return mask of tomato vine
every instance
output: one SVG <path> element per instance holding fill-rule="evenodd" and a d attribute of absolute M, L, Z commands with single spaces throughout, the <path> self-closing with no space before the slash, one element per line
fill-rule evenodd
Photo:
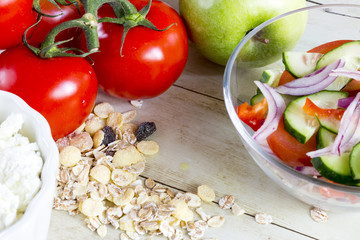
<path fill-rule="evenodd" d="M 28 31 L 40 23 L 42 16 L 46 16 L 49 17 L 49 15 L 42 13 L 40 5 L 40 0 L 33 0 L 33 9 L 40 14 L 37 22 L 26 30 L 23 36 L 23 42 L 29 49 L 41 58 L 64 57 L 64 56 L 77 57 L 85 57 L 93 53 L 98 52 L 99 46 L 98 31 L 97 27 L 98 23 L 106 22 L 123 25 L 124 28 L 120 50 L 120 56 L 121 54 L 124 41 L 129 30 L 134 27 L 141 26 L 157 31 L 164 31 L 170 28 L 173 24 L 163 29 L 158 29 L 153 23 L 146 19 L 146 16 L 150 9 L 152 0 L 149 0 L 148 4 L 140 10 L 138 11 L 136 7 L 127 0 L 78 0 L 80 1 L 72 0 L 47 0 L 55 5 L 61 10 L 60 5 L 66 5 L 73 4 L 78 7 L 79 1 L 84 8 L 85 12 L 80 18 L 67 21 L 60 24 L 53 28 L 48 34 L 40 46 L 41 47 L 35 47 L 28 43 L 27 38 Z M 72 40 L 55 41 L 56 36 L 61 32 L 67 29 L 75 27 L 83 29 L 86 39 L 88 52 L 84 52 L 79 49 L 73 48 L 59 47 L 63 44 Z M 116 17 L 106 17 L 98 19 L 97 11 L 103 4 L 109 4 L 115 13 Z"/>

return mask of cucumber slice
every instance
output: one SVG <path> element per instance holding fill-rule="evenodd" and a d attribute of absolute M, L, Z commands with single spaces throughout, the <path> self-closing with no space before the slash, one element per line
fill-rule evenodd
<path fill-rule="evenodd" d="M 315 71 L 317 65 L 317 61 L 321 58 L 323 54 L 319 53 L 296 52 L 292 51 L 289 51 L 287 52 L 283 52 L 282 56 L 282 60 L 285 66 L 285 69 L 296 78 L 300 78 L 305 76 Z"/>
<path fill-rule="evenodd" d="M 262 92 L 258 93 L 251 98 L 250 101 L 250 105 L 252 106 L 262 101 L 264 97 L 262 93 L 260 93 Z"/>
<path fill-rule="evenodd" d="M 281 76 L 282 72 L 277 70 L 264 70 L 260 78 L 260 82 L 265 83 L 272 87 L 277 87 Z"/>
<path fill-rule="evenodd" d="M 276 70 L 264 70 L 259 80 L 260 82 L 265 83 L 272 87 L 277 87 L 279 83 L 280 77 L 281 77 L 282 71 Z M 257 88 L 257 94 L 261 93 L 260 89 Z"/>
<path fill-rule="evenodd" d="M 328 65 L 340 59 L 341 58 L 345 59 L 346 63 L 344 67 L 350 70 L 358 70 L 360 66 L 360 41 L 353 41 L 345 43 L 329 52 L 323 55 L 318 61 L 316 65 L 316 69 L 318 69 Z M 329 90 L 341 90 L 345 85 L 351 81 L 351 78 L 340 76 L 331 84 L 325 89 Z"/>
<path fill-rule="evenodd" d="M 326 118 L 328 117 L 316 117 L 321 127 L 322 127 L 333 133 L 337 134 L 339 129 L 340 124 L 340 120 L 336 119 L 335 119 L 332 117 Z"/>
<path fill-rule="evenodd" d="M 318 107 L 325 108 L 336 109 L 338 100 L 339 99 L 347 97 L 348 93 L 345 92 L 324 90 L 317 93 L 297 98 L 289 103 L 284 112 L 284 126 L 287 131 L 301 143 L 306 143 L 313 135 L 317 131 L 320 126 L 318 121 L 315 116 L 310 116 L 304 112 L 303 107 L 305 104 L 306 98 L 308 98 L 314 102 Z"/>
<path fill-rule="evenodd" d="M 355 145 L 350 155 L 350 169 L 354 180 L 359 181 L 360 181 L 360 143 L 356 144 L 358 145 Z"/>
<path fill-rule="evenodd" d="M 311 159 L 311 161 L 314 167 L 321 175 L 330 180 L 339 183 L 350 185 L 356 184 L 352 176 L 350 168 L 350 153 L 344 153 L 340 156 L 336 155 L 331 155 L 319 157 Z M 317 135 L 317 139 L 318 147 L 321 148 L 328 146 L 335 141 L 336 134 L 332 133 L 324 128 L 320 128 Z"/>

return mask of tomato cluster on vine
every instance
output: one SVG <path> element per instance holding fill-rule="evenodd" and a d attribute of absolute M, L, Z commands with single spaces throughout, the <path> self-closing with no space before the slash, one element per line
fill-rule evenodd
<path fill-rule="evenodd" d="M 54 139 L 58 139 L 72 132 L 86 119 L 94 105 L 99 87 L 109 94 L 127 100 L 152 98 L 162 94 L 178 79 L 185 67 L 188 54 L 188 40 L 185 27 L 178 13 L 168 5 L 160 1 L 134 0 L 118 0 L 118 5 L 96 0 L 57 0 L 55 5 L 47 0 L 10 0 L 0 3 L 0 30 L 5 37 L 0 38 L 0 49 L 6 49 L 0 56 L 0 89 L 14 93 L 21 97 L 32 107 L 44 115 L 50 125 Z M 130 19 L 126 14 L 137 16 L 138 22 L 127 22 L 123 19 Z M 92 4 L 100 4 L 95 12 Z"/>

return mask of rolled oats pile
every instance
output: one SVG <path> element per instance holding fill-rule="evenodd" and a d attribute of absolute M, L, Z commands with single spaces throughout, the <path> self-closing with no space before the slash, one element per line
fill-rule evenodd
<path fill-rule="evenodd" d="M 144 180 L 139 175 L 145 170 L 146 156 L 156 154 L 159 150 L 159 145 L 153 141 L 145 139 L 157 129 L 153 122 L 145 122 L 137 125 L 132 122 L 136 115 L 136 110 L 123 113 L 115 112 L 113 107 L 108 103 L 100 103 L 95 106 L 93 112 L 81 127 L 68 136 L 58 140 L 57 144 L 60 152 L 60 161 L 61 165 L 58 177 L 57 195 L 54 200 L 54 209 L 67 211 L 71 215 L 82 213 L 88 227 L 102 238 L 106 236 L 108 225 L 120 230 L 120 240 L 133 239 L 142 239 L 154 235 L 162 235 L 171 240 L 192 239 L 203 239 L 204 233 L 208 227 L 220 227 L 225 223 L 225 218 L 221 216 L 211 216 L 205 213 L 201 207 L 203 201 L 210 202 L 215 200 L 215 193 L 211 188 L 205 185 L 199 187 L 198 194 L 188 193 L 175 193 L 149 178 Z M 233 211 L 240 215 L 242 208 L 234 209 L 233 197 L 227 197 L 222 203 L 226 209 L 233 207 Z"/>

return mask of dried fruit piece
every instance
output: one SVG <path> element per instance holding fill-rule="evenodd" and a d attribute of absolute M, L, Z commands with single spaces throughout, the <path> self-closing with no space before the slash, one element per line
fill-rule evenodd
<path fill-rule="evenodd" d="M 82 133 L 78 133 L 71 135 L 71 137 L 69 139 L 69 144 L 78 148 L 82 152 L 87 151 L 92 149 L 93 145 L 93 141 L 89 133 L 87 132 L 80 132 Z"/>
<path fill-rule="evenodd" d="M 105 126 L 105 127 L 95 133 L 93 137 L 94 147 L 96 148 L 102 145 L 107 146 L 108 146 L 108 144 L 116 140 L 116 135 L 112 127 L 108 126 Z"/>
<path fill-rule="evenodd" d="M 64 137 L 62 138 L 61 138 L 57 140 L 56 139 L 56 144 L 59 151 L 60 152 L 64 147 L 65 149 L 65 147 L 70 145 L 70 141 L 68 137 Z"/>
<path fill-rule="evenodd" d="M 113 163 L 115 167 L 122 167 L 129 166 L 136 163 L 140 161 L 144 161 L 144 157 L 132 144 L 124 149 L 117 150 L 113 157 Z"/>
<path fill-rule="evenodd" d="M 114 169 L 112 172 L 111 176 L 111 180 L 118 186 L 122 187 L 127 186 L 134 181 L 135 181 L 136 177 L 136 175 L 128 172 L 124 170 L 120 169 Z"/>
<path fill-rule="evenodd" d="M 124 206 L 129 203 L 130 203 L 133 198 L 134 198 L 135 194 L 134 190 L 131 188 L 127 188 L 124 193 L 118 196 L 113 198 L 113 202 L 118 206 Z"/>
<path fill-rule="evenodd" d="M 202 185 L 198 187 L 197 192 L 198 196 L 204 201 L 207 202 L 211 202 L 215 200 L 215 194 L 214 190 L 209 187 L 210 186 L 204 185 Z"/>
<path fill-rule="evenodd" d="M 112 127 L 114 129 L 120 128 L 123 124 L 123 117 L 121 113 L 119 112 L 114 112 L 110 113 L 107 119 L 106 124 L 108 126 Z"/>
<path fill-rule="evenodd" d="M 144 140 L 140 142 L 138 142 L 138 144 L 136 146 L 138 150 L 142 153 L 146 155 L 152 155 L 156 154 L 159 150 L 159 145 L 154 141 L 150 141 Z"/>
<path fill-rule="evenodd" d="M 225 222 L 225 218 L 222 216 L 214 216 L 210 218 L 207 222 L 209 227 L 221 227 Z"/>
<path fill-rule="evenodd" d="M 100 215 L 106 209 L 101 201 L 97 201 L 91 198 L 88 198 L 80 203 L 79 208 L 80 212 L 84 214 L 85 216 L 90 217 L 95 217 Z"/>
<path fill-rule="evenodd" d="M 148 137 L 156 131 L 156 126 L 154 122 L 142 122 L 138 127 L 135 134 L 138 141 L 141 141 Z"/>
<path fill-rule="evenodd" d="M 105 102 L 97 104 L 94 108 L 93 111 L 98 117 L 102 118 L 106 118 L 108 117 L 110 113 L 114 112 L 114 107 L 110 104 L 106 102 Z"/>
<path fill-rule="evenodd" d="M 81 159 L 81 154 L 80 150 L 76 147 L 72 146 L 67 146 L 61 150 L 59 156 L 60 164 L 66 167 L 72 167 L 76 165 Z"/>
<path fill-rule="evenodd" d="M 111 172 L 109 168 L 107 166 L 103 165 L 96 165 L 96 166 L 92 168 L 90 172 L 90 176 L 97 181 L 104 184 L 108 183 L 110 179 Z"/>
<path fill-rule="evenodd" d="M 264 224 L 263 225 L 269 224 L 273 222 L 273 220 L 271 216 L 265 213 L 257 213 L 255 216 L 255 221 L 260 224 Z"/>
<path fill-rule="evenodd" d="M 327 221 L 328 220 L 328 216 L 326 212 L 323 210 L 317 207 L 313 207 L 310 211 L 311 218 L 316 222 L 319 223 L 323 223 Z"/>
<path fill-rule="evenodd" d="M 220 208 L 225 209 L 230 209 L 233 205 L 235 201 L 235 197 L 231 195 L 227 195 L 220 198 L 219 203 Z"/>

